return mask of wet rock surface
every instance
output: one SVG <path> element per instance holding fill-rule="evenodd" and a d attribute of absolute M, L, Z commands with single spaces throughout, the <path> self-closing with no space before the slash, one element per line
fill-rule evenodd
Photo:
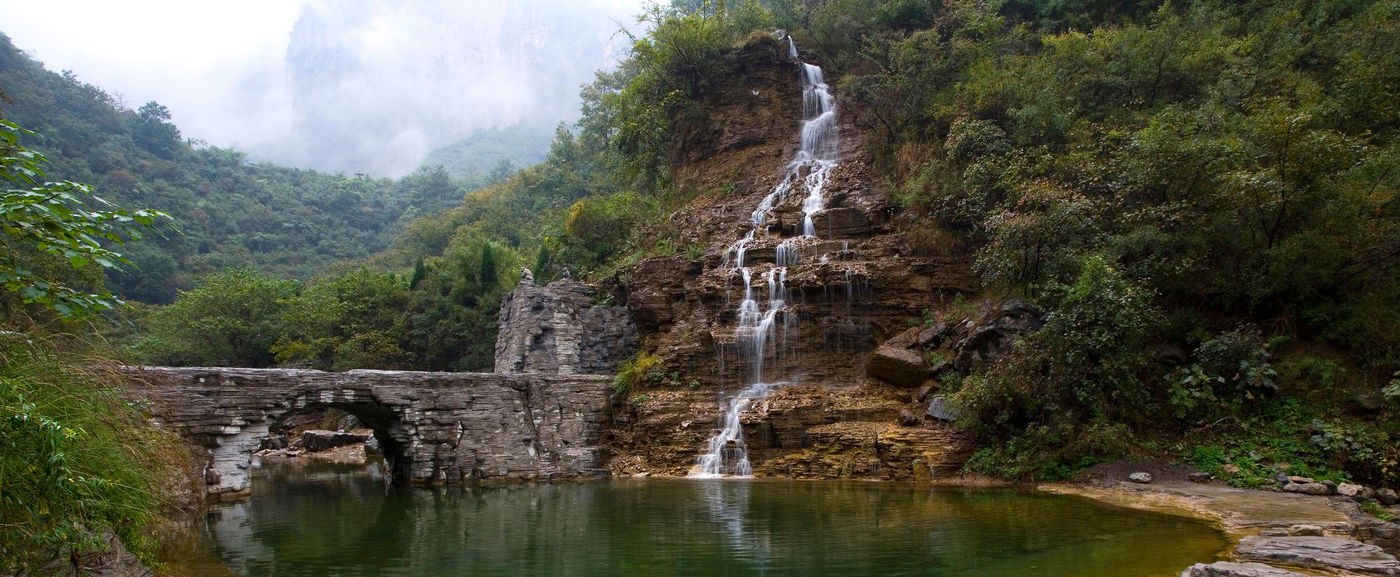
<path fill-rule="evenodd" d="M 1234 552 L 1240 558 L 1281 563 L 1306 568 L 1325 570 L 1342 570 L 1374 575 L 1400 575 L 1400 561 L 1377 546 L 1343 538 L 1312 536 L 1297 536 L 1275 537 L 1254 536 L 1242 539 Z"/>
<path fill-rule="evenodd" d="M 740 415 L 755 475 L 813 479 L 870 479 L 922 481 L 954 475 L 970 452 L 970 441 L 950 426 L 923 422 L 908 427 L 900 424 L 909 408 L 908 392 L 884 385 L 871 383 L 850 389 L 798 384 L 776 390 Z M 618 411 L 614 433 L 617 446 L 624 448 L 611 464 L 615 475 L 655 474 L 686 475 L 695 464 L 698 450 L 716 427 L 714 391 L 681 389 L 646 390 L 646 399 Z"/>

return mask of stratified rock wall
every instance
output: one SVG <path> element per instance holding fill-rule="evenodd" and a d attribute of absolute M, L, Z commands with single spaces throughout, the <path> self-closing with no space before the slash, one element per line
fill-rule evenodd
<path fill-rule="evenodd" d="M 499 373 L 608 374 L 636 350 L 636 331 L 625 306 L 593 306 L 593 293 L 585 284 L 569 279 L 562 279 L 541 287 L 526 279 L 504 298 L 499 315 L 494 369 Z"/>
<path fill-rule="evenodd" d="M 894 217 L 898 212 L 865 144 L 871 120 L 837 90 L 841 157 L 825 187 L 823 208 L 813 215 L 816 237 L 803 237 L 803 194 L 791 194 L 774 204 L 747 247 L 744 262 L 753 275 L 754 300 L 768 302 L 770 290 L 761 279 L 775 269 L 786 269 L 785 307 L 777 317 L 763 367 L 763 380 L 813 386 L 792 389 L 815 418 L 777 425 L 771 403 L 756 403 L 741 418 L 757 475 L 910 478 L 916 459 L 924 469 L 949 470 L 961 449 L 952 447 L 945 458 L 936 454 L 961 442 L 941 422 L 921 421 L 928 395 L 868 400 L 882 406 L 879 416 L 850 414 L 837 405 L 881 387 L 866 386 L 865 366 L 876 345 L 905 330 L 926 311 L 941 309 L 958 294 L 976 291 L 979 283 L 967 259 L 951 247 L 936 254 L 911 249 Z M 775 186 L 799 146 L 796 120 L 802 116 L 799 68 L 782 43 L 764 39 L 733 51 L 717 84 L 701 97 L 701 105 L 674 118 L 673 175 L 676 187 L 696 198 L 669 219 L 690 249 L 684 254 L 646 259 L 622 274 L 624 296 L 646 349 L 662 359 L 664 381 L 636 393 L 630 407 L 619 415 L 617 471 L 683 473 L 717 428 L 720 400 L 754 379 L 755 368 L 740 351 L 747 341 L 735 330 L 744 284 L 729 248 L 753 228 L 752 210 Z M 919 375 L 905 386 L 919 387 L 927 377 Z M 886 441 L 914 449 L 887 450 Z"/>

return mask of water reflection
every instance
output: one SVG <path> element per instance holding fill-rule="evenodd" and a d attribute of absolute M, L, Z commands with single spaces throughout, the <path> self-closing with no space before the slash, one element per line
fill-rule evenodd
<path fill-rule="evenodd" d="M 362 470 L 317 468 L 258 472 L 252 499 L 220 508 L 210 517 L 209 534 L 214 551 L 241 576 L 650 575 L 919 575 L 963 577 L 1003 575 L 1137 577 L 1174 574 L 1187 564 L 1212 559 L 1225 545 L 1221 534 L 1196 521 L 1105 508 L 1081 499 L 995 490 L 949 491 L 875 484 L 697 480 L 639 480 L 484 489 L 397 489 L 386 496 L 380 483 Z"/>

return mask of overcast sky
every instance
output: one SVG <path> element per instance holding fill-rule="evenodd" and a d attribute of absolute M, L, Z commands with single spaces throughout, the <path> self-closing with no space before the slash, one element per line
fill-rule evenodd
<path fill-rule="evenodd" d="M 244 150 L 254 157 L 302 167 L 397 176 L 412 169 L 431 150 L 462 138 L 474 128 L 499 127 L 522 121 L 555 122 L 575 114 L 578 85 L 591 79 L 593 69 L 611 65 L 626 46 L 615 33 L 619 24 L 633 26 L 643 0 L 333 0 L 143 1 L 0 0 L 0 30 L 52 71 L 71 70 L 81 79 L 112 92 L 132 109 L 152 99 L 168 106 L 185 136 Z"/>

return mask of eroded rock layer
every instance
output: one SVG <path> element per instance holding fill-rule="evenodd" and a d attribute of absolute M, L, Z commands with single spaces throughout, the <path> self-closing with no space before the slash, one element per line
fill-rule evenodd
<path fill-rule="evenodd" d="M 744 252 L 744 264 L 758 280 L 775 268 L 786 267 L 786 302 L 764 361 L 764 380 L 788 383 L 774 401 L 756 404 L 742 416 L 756 475 L 904 478 L 877 462 L 891 458 L 881 443 L 911 444 L 921 465 L 945 461 L 931 447 L 955 444 L 953 433 L 931 419 L 901 418 L 908 400 L 865 399 L 871 403 L 886 403 L 877 415 L 848 413 L 838 405 L 876 385 L 864 383 L 866 359 L 878 343 L 906 329 L 911 321 L 978 286 L 967 259 L 948 247 L 914 251 L 892 217 L 896 212 L 865 144 L 869 120 L 858 112 L 840 115 L 840 160 L 826 184 L 823 208 L 813 215 L 816 236 L 803 236 L 803 194 L 791 194 L 775 203 Z M 739 352 L 744 340 L 736 332 L 736 310 L 745 286 L 732 262 L 731 245 L 753 227 L 752 211 L 777 183 L 799 143 L 793 119 L 800 118 L 799 67 L 778 41 L 758 41 L 735 51 L 729 59 L 728 80 L 706 94 L 699 109 L 676 118 L 674 177 L 677 187 L 697 198 L 671 219 L 691 249 L 688 254 L 644 260 L 623 276 L 628 305 L 646 348 L 663 359 L 666 374 L 684 375 L 647 392 L 619 436 L 619 470 L 683 473 L 717 425 L 718 401 L 753 379 L 754 366 Z M 766 412 L 778 399 L 798 396 L 811 405 L 810 412 L 825 415 L 796 429 L 772 420 L 780 415 Z M 816 464 L 834 459 L 866 464 Z M 754 292 L 766 290 L 756 280 Z"/>

